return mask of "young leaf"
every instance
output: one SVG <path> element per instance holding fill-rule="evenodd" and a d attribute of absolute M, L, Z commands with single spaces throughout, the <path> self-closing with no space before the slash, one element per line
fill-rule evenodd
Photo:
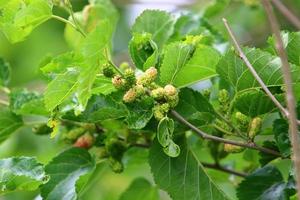
<path fill-rule="evenodd" d="M 4 60 L 5 59 L 0 58 L 0 87 L 3 86 L 7 86 L 10 80 L 11 70 L 9 63 Z"/>
<path fill-rule="evenodd" d="M 147 33 L 134 33 L 132 38 L 129 44 L 129 50 L 131 57 L 137 68 L 138 68 L 142 70 L 146 70 L 150 67 L 155 65 L 157 63 L 158 59 L 158 50 L 157 46 L 153 40 L 151 38 L 151 34 Z"/>
<path fill-rule="evenodd" d="M 217 66 L 217 72 L 220 76 L 234 87 L 236 91 L 239 91 L 255 87 L 260 87 L 259 83 L 255 79 L 244 63 L 243 60 L 238 57 L 233 50 L 229 50 L 226 54 L 220 61 Z M 260 77 L 268 87 L 275 86 L 279 86 L 283 84 L 283 77 L 281 69 L 281 62 L 279 57 L 276 57 L 267 52 L 263 51 L 259 49 L 249 48 L 245 48 L 244 51 L 246 55 L 250 62 L 258 73 Z M 291 71 L 293 75 L 293 82 L 299 82 L 299 76 L 296 75 L 300 73 L 300 67 L 295 65 L 291 65 Z"/>
<path fill-rule="evenodd" d="M 0 107 L 0 143 L 7 139 L 10 135 L 23 125 L 23 123 L 22 118 L 18 116 L 11 112 L 8 108 L 2 107 Z"/>
<path fill-rule="evenodd" d="M 135 33 L 150 33 L 152 36 L 152 40 L 157 44 L 158 48 L 161 48 L 171 35 L 173 31 L 174 21 L 172 16 L 168 13 L 164 11 L 154 10 L 145 10 L 136 20 L 132 28 L 132 32 Z"/>
<path fill-rule="evenodd" d="M 257 170 L 253 173 L 246 177 L 240 184 L 237 190 L 237 195 L 240 200 L 247 200 L 251 199 L 264 200 L 289 200 L 289 193 L 287 192 L 289 183 L 285 183 L 281 174 L 279 170 L 273 166 L 266 166 Z"/>
<path fill-rule="evenodd" d="M 158 189 L 150 184 L 149 181 L 144 178 L 136 178 L 130 185 L 124 193 L 123 192 L 119 200 L 142 200 L 140 199 L 147 200 L 159 200 L 159 196 Z"/>
<path fill-rule="evenodd" d="M 276 107 L 272 101 L 270 99 L 263 91 L 253 89 L 255 90 L 251 90 L 243 92 L 238 94 L 234 100 L 234 104 L 233 102 L 234 107 L 242 113 L 248 116 L 253 117 L 270 112 L 275 109 L 276 109 Z M 283 99 L 283 95 L 276 95 L 277 99 L 279 100 Z"/>
<path fill-rule="evenodd" d="M 20 190 L 32 191 L 38 189 L 39 185 L 46 183 L 48 179 L 45 173 L 44 168 L 42 164 L 38 163 L 36 159 L 31 157 L 12 157 L 14 158 L 0 159 L 0 194 L 13 191 Z"/>
<path fill-rule="evenodd" d="M 181 152 L 179 156 L 175 158 L 172 158 L 166 155 L 162 150 L 159 143 L 155 141 L 150 150 L 149 161 L 152 173 L 153 173 L 155 182 L 157 183 L 160 188 L 168 192 L 173 200 L 188 200 L 192 199 L 199 200 L 227 200 L 229 199 L 212 181 L 205 172 L 201 164 L 187 146 L 184 139 L 181 138 L 181 145 L 180 143 Z"/>
<path fill-rule="evenodd" d="M 161 119 L 158 125 L 157 132 L 157 137 L 158 141 L 162 146 L 163 147 L 167 147 L 171 142 L 174 130 L 174 121 L 171 119 L 167 117 L 166 117 L 162 119 Z"/>
<path fill-rule="evenodd" d="M 164 153 L 169 156 L 174 158 L 179 156 L 180 155 L 180 151 L 181 151 L 179 146 L 176 144 L 175 144 L 173 140 L 170 140 L 168 145 L 167 146 L 163 148 Z"/>
<path fill-rule="evenodd" d="M 291 145 L 289 137 L 289 126 L 286 120 L 282 119 L 276 119 L 273 124 L 273 128 L 274 136 L 276 143 L 282 155 L 282 156 L 286 157 L 290 156 L 291 152 Z"/>
<path fill-rule="evenodd" d="M 72 148 L 63 152 L 54 158 L 45 168 L 46 173 L 50 176 L 50 180 L 45 184 L 41 188 L 41 195 L 43 199 L 52 200 L 62 199 L 67 200 L 72 200 L 77 198 L 75 186 L 78 179 L 82 176 L 94 170 L 95 166 L 95 162 L 87 150 L 78 148 Z"/>
<path fill-rule="evenodd" d="M 10 0 L 8 1 L 2 1 L 0 11 L 1 15 L 0 16 L 0 28 L 9 40 L 14 43 L 19 42 L 25 39 L 32 31 L 35 28 L 42 23 L 48 20 L 52 15 L 52 5 L 49 1 L 45 0 L 30 0 L 26 1 L 22 0 Z"/>
<path fill-rule="evenodd" d="M 73 68 L 69 68 L 65 73 L 57 75 L 54 80 L 53 80 L 49 83 L 47 88 L 45 92 L 45 105 L 48 111 L 52 111 L 58 106 L 71 96 L 75 89 L 77 88 L 78 82 L 77 77 L 78 79 L 78 72 L 77 70 Z"/>

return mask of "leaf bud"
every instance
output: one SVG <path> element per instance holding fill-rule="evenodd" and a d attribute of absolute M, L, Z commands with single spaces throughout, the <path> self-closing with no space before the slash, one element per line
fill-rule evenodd
<path fill-rule="evenodd" d="M 244 149 L 243 147 L 230 144 L 224 144 L 224 151 L 228 153 L 239 153 L 243 151 Z"/>
<path fill-rule="evenodd" d="M 128 90 L 123 97 L 123 101 L 126 103 L 130 103 L 134 101 L 135 101 L 135 100 L 137 96 L 137 95 L 136 91 L 132 88 Z"/>
<path fill-rule="evenodd" d="M 248 136 L 252 141 L 257 134 L 258 134 L 261 129 L 262 123 L 262 119 L 260 117 L 256 117 L 253 119 L 252 120 L 250 124 L 249 133 L 248 131 Z"/>
<path fill-rule="evenodd" d="M 92 146 L 94 142 L 94 138 L 91 134 L 87 133 L 78 138 L 74 144 L 72 145 L 75 147 L 83 148 L 88 149 L 91 147 L 92 147 Z"/>

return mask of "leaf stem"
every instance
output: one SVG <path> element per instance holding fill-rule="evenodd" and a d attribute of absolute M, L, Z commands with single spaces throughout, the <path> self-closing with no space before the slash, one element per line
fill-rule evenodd
<path fill-rule="evenodd" d="M 297 191 L 298 199 L 300 199 L 300 140 L 298 132 L 298 123 L 296 111 L 296 104 L 295 97 L 293 92 L 292 79 L 292 73 L 291 75 L 290 67 L 287 56 L 285 51 L 283 42 L 281 37 L 280 28 L 271 4 L 269 0 L 261 0 L 267 14 L 271 27 L 272 31 L 274 34 L 276 42 L 276 46 L 277 52 L 281 60 L 282 64 L 282 69 L 284 81 L 287 89 L 286 92 L 286 98 L 288 110 L 289 127 L 292 147 L 292 152 L 293 154 L 292 159 L 294 163 L 297 187 Z"/>
<path fill-rule="evenodd" d="M 231 174 L 242 177 L 245 177 L 249 175 L 243 172 L 239 172 L 232 169 L 228 168 L 224 166 L 218 165 L 220 164 L 215 164 L 203 162 L 201 162 L 201 163 L 204 167 L 217 170 L 225 172 Z"/>
<path fill-rule="evenodd" d="M 9 93 L 11 92 L 9 88 L 5 87 L 0 87 L 0 90 L 7 94 L 11 94 Z"/>
<path fill-rule="evenodd" d="M 185 119 L 178 113 L 174 110 L 171 110 L 170 113 L 181 123 L 185 125 L 198 134 L 201 138 L 214 141 L 223 143 L 230 144 L 247 148 L 253 149 L 266 153 L 271 154 L 276 156 L 281 157 L 280 153 L 271 149 L 270 149 L 263 147 L 258 146 L 254 143 L 246 143 L 232 140 L 218 137 L 211 135 L 210 135 L 199 129 Z"/>
<path fill-rule="evenodd" d="M 69 12 L 74 23 L 78 29 L 81 34 L 85 37 L 86 37 L 86 35 L 82 29 L 81 26 L 75 17 L 71 2 L 69 1 L 71 0 L 67 0 L 67 4 L 68 12 Z"/>
<path fill-rule="evenodd" d="M 77 31 L 85 37 L 86 37 L 86 34 L 81 30 L 74 24 L 70 21 L 66 19 L 56 15 L 54 15 L 50 16 L 54 19 L 55 19 L 62 22 L 66 24 L 69 24 L 71 26 Z"/>
<path fill-rule="evenodd" d="M 1 100 L 0 98 L 0 104 L 7 106 L 9 106 L 9 102 L 8 102 L 4 100 Z"/>
<path fill-rule="evenodd" d="M 273 4 L 278 10 L 279 11 L 280 11 L 283 16 L 291 22 L 294 26 L 295 27 L 300 30 L 300 21 L 297 17 L 297 16 L 292 13 L 280 0 L 271 0 Z"/>
<path fill-rule="evenodd" d="M 287 117 L 289 114 L 288 112 L 281 104 L 271 92 L 260 77 L 248 59 L 242 50 L 239 44 L 236 39 L 236 38 L 227 21 L 224 17 L 223 20 L 223 21 L 226 28 L 233 42 L 234 46 L 236 50 L 239 54 L 239 56 L 244 62 L 247 67 L 254 77 L 258 82 L 262 88 L 273 102 L 279 109 L 282 113 L 283 115 Z"/>

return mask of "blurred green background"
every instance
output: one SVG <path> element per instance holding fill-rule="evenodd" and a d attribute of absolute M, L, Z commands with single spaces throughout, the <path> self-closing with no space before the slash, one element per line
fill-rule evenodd
<path fill-rule="evenodd" d="M 39 62 L 47 55 L 56 55 L 68 51 L 69 49 L 63 35 L 64 31 L 64 24 L 54 20 L 50 20 L 40 26 L 23 42 L 12 45 L 6 39 L 2 33 L 0 33 L 0 57 L 2 57 L 10 63 L 12 67 L 12 78 L 10 86 L 14 88 L 25 87 L 31 90 L 43 91 L 45 85 L 45 81 L 39 70 Z M 116 200 L 119 196 L 128 186 L 133 179 L 140 176 L 146 177 L 152 181 L 149 165 L 145 164 L 147 160 L 147 151 L 133 148 L 126 154 L 134 154 L 134 161 L 128 157 L 125 158 L 126 167 L 124 173 L 120 174 L 114 174 L 106 164 L 99 164 L 97 170 L 93 176 L 85 190 L 81 192 L 80 199 L 87 200 Z M 187 10 L 192 10 L 197 13 L 201 13 L 206 6 L 213 2 L 212 0 L 143 0 L 113 0 L 120 13 L 120 17 L 119 24 L 114 39 L 114 58 L 116 62 L 124 61 L 128 60 L 127 45 L 130 38 L 130 26 L 136 17 L 145 9 L 157 8 L 174 12 L 179 12 Z M 269 34 L 269 28 L 263 11 L 260 6 L 249 6 L 244 4 L 243 0 L 235 0 L 220 14 L 211 18 L 211 23 L 216 26 L 221 32 L 226 33 L 221 21 L 222 17 L 226 17 L 232 26 L 242 44 L 253 46 L 263 47 Z M 52 140 L 47 136 L 35 136 L 31 130 L 31 126 L 20 130 L 4 143 L 0 145 L 0 158 L 22 155 L 27 156 L 36 156 L 40 162 L 46 163 L 65 147 L 59 140 Z M 225 192 L 235 198 L 234 186 L 239 180 L 232 176 L 212 170 L 208 171 Z M 17 192 L 0 197 L 0 200 L 25 200 L 38 199 L 36 192 Z M 296 13 L 300 14 L 300 0 L 285 0 L 284 3 Z M 247 155 L 249 163 L 229 163 L 238 166 L 248 166 L 250 163 L 257 162 L 252 160 L 257 152 L 249 151 Z M 88 2 L 84 0 L 73 0 L 72 2 L 75 10 L 81 10 Z M 293 27 L 278 13 L 281 24 L 284 29 L 293 30 Z M 201 160 L 209 160 L 207 152 L 200 150 L 198 155 Z M 61 10 L 56 8 L 55 12 L 60 16 L 67 17 L 66 13 Z M 227 160 L 235 159 L 239 161 L 240 154 L 228 157 Z M 170 198 L 163 192 L 161 192 L 161 200 L 167 200 Z"/>

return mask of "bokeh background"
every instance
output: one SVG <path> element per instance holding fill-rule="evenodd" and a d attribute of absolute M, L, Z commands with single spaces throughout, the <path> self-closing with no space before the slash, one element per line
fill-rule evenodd
<path fill-rule="evenodd" d="M 10 86 L 14 88 L 24 87 L 32 90 L 43 91 L 46 82 L 39 70 L 39 64 L 46 55 L 56 55 L 70 50 L 64 39 L 64 24 L 58 21 L 50 20 L 40 26 L 23 42 L 11 45 L 1 32 L 0 35 L 0 57 L 2 57 L 10 63 L 12 67 L 12 78 Z M 85 190 L 80 193 L 80 199 L 87 200 L 116 200 L 135 177 L 143 176 L 152 181 L 150 170 L 147 164 L 147 151 L 133 148 L 126 154 L 134 155 L 125 157 L 126 168 L 124 173 L 120 174 L 114 174 L 106 164 L 101 164 L 97 167 L 97 171 L 88 185 Z M 130 27 L 133 23 L 135 18 L 145 9 L 161 9 L 176 13 L 184 12 L 188 9 L 200 14 L 205 7 L 213 3 L 213 0 L 113 0 L 120 13 L 120 18 L 114 39 L 114 59 L 116 63 L 128 60 L 127 44 L 131 37 L 130 32 Z M 226 17 L 237 35 L 240 42 L 245 45 L 263 47 L 270 32 L 263 10 L 260 6 L 250 6 L 244 3 L 252 0 L 233 0 L 225 10 L 220 14 L 212 18 L 210 22 L 222 32 L 225 33 L 221 18 Z M 37 136 L 33 134 L 30 127 L 26 127 L 21 129 L 8 140 L 0 145 L 0 158 L 23 155 L 24 156 L 36 156 L 40 162 L 46 163 L 66 146 L 58 140 L 52 140 L 47 136 Z M 223 173 L 210 170 L 207 171 L 226 193 L 235 199 L 234 188 L 234 179 L 231 184 L 227 181 L 236 178 Z M 0 200 L 26 200 L 37 199 L 37 192 L 16 192 L 0 197 Z M 294 13 L 300 16 L 300 0 L 283 0 L 284 4 L 288 6 Z M 79 11 L 88 3 L 87 0 L 73 0 L 72 2 L 75 11 Z M 283 29 L 293 30 L 293 27 L 277 12 Z M 250 149 L 247 153 L 249 163 L 257 161 L 253 152 Z M 205 151 L 197 151 L 202 160 L 209 160 Z M 54 12 L 63 17 L 68 17 L 66 13 L 61 10 L 56 8 Z M 161 192 L 161 200 L 167 200 L 170 198 L 163 192 Z M 238 156 L 230 156 L 228 160 L 239 160 Z"/>

